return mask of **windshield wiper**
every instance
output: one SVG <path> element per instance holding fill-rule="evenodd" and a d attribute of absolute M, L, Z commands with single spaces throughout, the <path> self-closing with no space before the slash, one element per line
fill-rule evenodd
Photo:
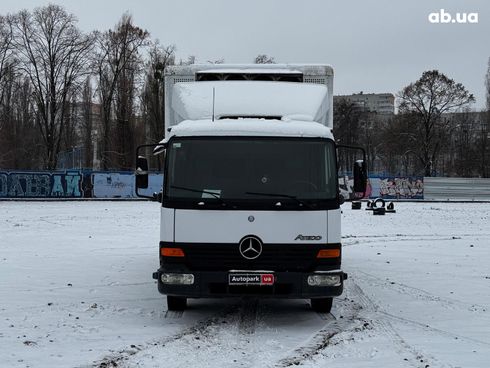
<path fill-rule="evenodd" d="M 286 194 L 270 193 L 250 192 L 245 192 L 245 194 L 255 195 L 262 196 L 279 197 L 291 199 L 295 200 L 300 206 L 304 206 L 310 209 L 314 208 L 309 204 L 299 199 L 295 196 Z"/>
<path fill-rule="evenodd" d="M 217 199 L 218 199 L 219 202 L 225 206 L 229 205 L 216 193 L 211 191 L 209 191 L 191 188 L 186 187 L 176 186 L 171 185 L 170 187 L 174 189 L 178 189 L 182 190 L 204 194 L 208 194 L 212 196 Z"/>

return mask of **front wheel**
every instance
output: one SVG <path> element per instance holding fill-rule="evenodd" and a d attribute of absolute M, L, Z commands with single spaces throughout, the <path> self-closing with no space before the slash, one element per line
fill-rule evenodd
<path fill-rule="evenodd" d="M 171 296 L 167 296 L 167 306 L 169 311 L 182 311 L 186 309 L 187 303 L 187 298 L 183 297 Z"/>
<path fill-rule="evenodd" d="M 320 313 L 330 313 L 332 306 L 333 302 L 333 298 L 331 297 L 329 298 L 317 298 L 311 299 L 311 306 L 314 311 Z"/>

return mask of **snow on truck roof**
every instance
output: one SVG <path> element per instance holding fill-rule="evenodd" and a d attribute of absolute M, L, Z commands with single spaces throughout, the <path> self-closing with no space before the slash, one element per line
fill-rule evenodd
<path fill-rule="evenodd" d="M 196 73 L 209 73 L 213 72 L 218 73 L 229 70 L 234 73 L 242 72 L 253 73 L 271 73 L 271 72 L 280 74 L 287 73 L 302 73 L 306 75 L 313 76 L 317 75 L 322 76 L 328 75 L 332 77 L 334 73 L 332 66 L 325 64 L 190 64 L 192 65 L 178 66 L 167 66 L 164 71 L 165 75 L 190 75 Z"/>
<path fill-rule="evenodd" d="M 286 119 L 282 120 L 245 118 L 247 119 L 225 119 L 213 121 L 209 119 L 205 119 L 196 121 L 184 121 L 177 125 L 172 127 L 166 138 L 159 143 L 166 143 L 172 136 L 180 137 L 203 136 L 258 136 L 269 137 L 273 136 L 280 137 L 297 137 L 320 138 L 326 138 L 333 139 L 331 129 L 319 123 Z"/>
<path fill-rule="evenodd" d="M 173 88 L 172 108 L 181 121 L 188 120 L 211 119 L 213 115 L 217 118 L 236 117 L 271 117 L 288 118 L 296 120 L 316 121 L 325 125 L 329 108 L 328 90 L 326 86 L 321 85 L 298 83 L 289 83 L 266 81 L 209 81 L 203 82 L 176 83 Z"/>

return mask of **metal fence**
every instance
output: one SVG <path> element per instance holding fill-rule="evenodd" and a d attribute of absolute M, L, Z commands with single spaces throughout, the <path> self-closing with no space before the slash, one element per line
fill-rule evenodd
<path fill-rule="evenodd" d="M 424 200 L 451 201 L 490 201 L 490 178 L 454 178 L 432 177 L 424 177 Z"/>

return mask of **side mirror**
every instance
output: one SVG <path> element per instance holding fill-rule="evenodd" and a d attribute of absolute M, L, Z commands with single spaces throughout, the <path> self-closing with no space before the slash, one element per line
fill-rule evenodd
<path fill-rule="evenodd" d="M 136 183 L 136 188 L 141 189 L 147 189 L 148 187 L 148 162 L 146 158 L 142 156 L 138 156 L 137 159 L 136 169 L 135 173 Z"/>
<path fill-rule="evenodd" d="M 354 173 L 354 182 L 353 191 L 357 193 L 363 193 L 363 195 L 366 191 L 367 183 L 367 175 L 366 164 L 364 160 L 357 160 L 354 164 L 353 175 Z"/>

